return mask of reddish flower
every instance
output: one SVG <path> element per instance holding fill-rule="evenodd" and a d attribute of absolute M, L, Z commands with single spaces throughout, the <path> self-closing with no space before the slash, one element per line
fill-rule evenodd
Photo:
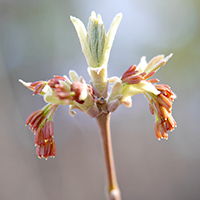
<path fill-rule="evenodd" d="M 155 114 L 156 118 L 155 127 L 155 133 L 157 138 L 159 139 L 161 138 L 168 139 L 168 135 L 167 131 L 171 131 L 176 127 L 176 123 L 173 117 L 172 116 L 171 109 L 172 111 L 172 104 L 175 97 L 174 93 L 172 91 L 168 85 L 160 84 L 156 85 L 155 84 L 156 89 L 161 92 L 160 93 L 160 94 L 156 96 L 154 95 L 150 95 L 152 99 L 150 101 L 149 106 L 151 114 Z"/>
<path fill-rule="evenodd" d="M 53 105 L 49 104 L 42 109 L 34 112 L 30 115 L 29 116 L 26 121 L 26 125 L 29 125 L 30 129 L 34 132 L 35 136 L 35 145 L 37 146 L 36 149 L 36 153 L 39 158 L 43 157 L 43 158 L 47 159 L 48 157 L 55 156 L 56 154 L 56 148 L 54 140 L 54 132 L 53 123 L 52 119 L 55 111 L 58 105 Z"/>

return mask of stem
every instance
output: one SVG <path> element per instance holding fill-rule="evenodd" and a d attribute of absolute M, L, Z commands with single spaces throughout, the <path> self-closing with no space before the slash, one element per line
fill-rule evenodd
<path fill-rule="evenodd" d="M 104 151 L 105 160 L 107 173 L 108 179 L 108 190 L 109 200 L 121 200 L 120 190 L 119 189 L 116 176 L 114 161 L 112 146 L 110 128 L 110 113 L 103 113 L 98 117 L 96 118 L 97 124 L 98 124 L 102 139 Z"/>

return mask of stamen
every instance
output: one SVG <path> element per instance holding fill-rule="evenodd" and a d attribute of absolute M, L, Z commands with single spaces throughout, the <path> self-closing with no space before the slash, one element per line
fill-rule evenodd
<path fill-rule="evenodd" d="M 41 118 L 42 118 L 44 113 L 43 112 L 42 110 L 38 110 L 36 111 L 35 111 L 29 115 L 25 122 L 26 125 L 34 123 L 34 122 L 38 117 Z"/>
<path fill-rule="evenodd" d="M 66 81 L 66 77 L 55 75 L 54 76 L 55 78 L 63 81 Z"/>
<path fill-rule="evenodd" d="M 127 71 L 123 74 L 121 80 L 125 79 L 126 77 L 131 76 L 139 72 L 137 71 L 135 71 L 137 67 L 136 66 L 135 64 L 133 67 L 133 65 L 129 67 Z"/>
<path fill-rule="evenodd" d="M 130 76 L 124 79 L 123 78 L 123 83 L 133 84 L 137 84 L 141 82 L 143 79 L 143 77 L 139 75 L 135 75 L 137 76 Z"/>
<path fill-rule="evenodd" d="M 154 83 L 155 83 L 159 82 L 159 80 L 155 78 L 154 79 L 148 80 L 147 81 L 153 84 Z M 155 86 L 155 85 L 154 84 L 154 86 Z"/>
<path fill-rule="evenodd" d="M 159 123 L 158 121 L 159 127 L 159 129 L 162 136 L 162 138 L 167 139 L 168 137 L 167 130 L 163 123 Z"/>
<path fill-rule="evenodd" d="M 44 84 L 44 81 L 37 81 L 30 84 L 30 86 L 34 88 L 39 84 Z"/>
<path fill-rule="evenodd" d="M 152 115 L 154 115 L 154 109 L 152 104 L 150 102 L 149 105 L 149 109 Z"/>
<path fill-rule="evenodd" d="M 50 148 L 51 152 L 50 150 L 50 156 L 51 156 L 55 157 L 56 153 L 56 147 L 55 142 L 54 140 L 51 144 L 51 150 Z"/>
<path fill-rule="evenodd" d="M 50 156 L 51 146 L 49 141 L 47 141 L 46 143 L 45 141 L 44 148 L 44 152 L 43 157 L 47 160 L 48 157 Z"/>
<path fill-rule="evenodd" d="M 166 119 L 167 121 L 168 113 L 164 106 L 160 105 L 162 106 L 159 106 L 161 113 L 162 116 L 165 121 Z"/>
<path fill-rule="evenodd" d="M 44 116 L 40 116 L 36 118 L 32 118 L 35 120 L 32 120 L 29 126 L 32 130 L 34 132 L 37 130 L 45 119 L 45 117 Z"/>
<path fill-rule="evenodd" d="M 169 114 L 167 120 L 167 121 L 169 124 L 169 129 L 170 131 L 174 129 L 176 127 L 176 123 L 174 119 L 171 114 Z"/>
<path fill-rule="evenodd" d="M 49 123 L 51 121 L 46 121 L 48 122 L 45 122 L 43 130 L 43 136 L 45 140 L 49 139 L 50 137 Z"/>
<path fill-rule="evenodd" d="M 41 158 L 43 156 L 44 148 L 43 146 L 39 146 L 39 144 L 36 148 L 36 156 L 37 154 L 38 158 Z"/>
<path fill-rule="evenodd" d="M 41 128 L 37 129 L 35 136 L 35 145 L 40 145 L 38 146 L 44 145 L 44 141 L 45 143 L 44 139 L 43 128 L 39 127 Z"/>
<path fill-rule="evenodd" d="M 144 77 L 145 80 L 151 77 L 155 74 L 155 71 L 153 71 L 151 72 Z"/>
<path fill-rule="evenodd" d="M 155 108 L 156 106 L 157 114 L 158 118 L 163 122 L 162 112 L 161 112 L 159 103 L 158 102 L 154 102 Z"/>
<path fill-rule="evenodd" d="M 171 101 L 162 94 L 159 94 L 157 97 L 157 101 L 161 104 L 168 109 L 170 109 L 172 106 Z"/>
<path fill-rule="evenodd" d="M 33 95 L 40 94 L 45 86 L 45 84 L 44 83 L 40 83 L 36 85 L 34 91 Z"/>
<path fill-rule="evenodd" d="M 154 128 L 155 134 L 158 139 L 159 140 L 161 139 L 159 138 L 163 138 L 159 128 L 159 126 L 158 122 L 155 122 Z"/>
<path fill-rule="evenodd" d="M 142 76 L 144 79 L 144 76 L 148 73 L 145 72 L 143 72 L 138 75 Z"/>
<path fill-rule="evenodd" d="M 54 132 L 53 121 L 49 121 L 48 123 L 50 124 L 48 124 L 50 137 L 51 135 L 53 137 L 54 136 Z"/>

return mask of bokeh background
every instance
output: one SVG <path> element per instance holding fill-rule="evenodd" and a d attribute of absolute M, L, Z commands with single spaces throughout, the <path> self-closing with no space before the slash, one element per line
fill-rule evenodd
<path fill-rule="evenodd" d="M 106 179 L 101 141 L 95 120 L 79 112 L 73 118 L 69 116 L 67 106 L 59 107 L 54 118 L 57 153 L 56 158 L 45 160 L 36 158 L 34 143 L 34 135 L 24 124 L 25 120 L 30 113 L 41 108 L 46 104 L 40 96 L 31 97 L 33 93 L 19 83 L 18 79 L 29 81 L 44 80 L 51 79 L 53 75 L 68 75 L 69 69 L 75 69 L 88 83 L 90 79 L 87 73 L 87 65 L 74 28 L 69 18 L 71 15 L 79 17 L 86 25 L 92 9 L 103 16 L 102 17 L 107 31 L 114 16 L 119 12 L 123 12 L 123 18 L 118 30 L 111 53 L 108 70 L 110 76 L 120 76 L 131 64 L 138 64 L 141 56 L 146 55 L 148 61 L 156 55 L 174 53 L 174 55 L 170 60 L 156 75 L 163 83 L 169 84 L 178 97 L 173 104 L 173 115 L 177 122 L 178 126 L 169 136 L 169 141 L 158 141 L 154 134 L 154 119 L 149 112 L 147 100 L 141 95 L 133 96 L 133 107 L 129 109 L 122 106 L 112 115 L 111 124 L 113 145 L 117 174 L 123 200 L 183 200 L 200 200 L 200 132 L 199 128 L 200 110 L 199 106 L 200 98 L 199 60 L 200 56 L 200 0 L 103 0 L 99 1 L 91 0 L 0 0 L 0 200 L 32 200 L 36 199 L 49 200 L 100 200 L 105 199 Z"/>

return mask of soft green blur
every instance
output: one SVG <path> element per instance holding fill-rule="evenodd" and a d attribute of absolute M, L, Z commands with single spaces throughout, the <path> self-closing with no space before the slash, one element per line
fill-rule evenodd
<path fill-rule="evenodd" d="M 128 109 L 122 105 L 112 116 L 111 126 L 117 174 L 123 200 L 179 200 L 200 200 L 200 133 L 199 128 L 200 112 L 199 69 L 200 47 L 200 0 L 109 0 L 94 1 L 62 0 L 0 0 L 0 137 L 0 157 L 1 161 L 0 174 L 0 200 L 33 200 L 37 199 L 48 200 L 100 200 L 105 199 L 104 195 L 106 178 L 100 139 L 95 120 L 78 111 L 75 117 L 69 117 L 67 106 L 59 107 L 54 118 L 55 128 L 55 139 L 57 147 L 57 154 L 55 159 L 41 160 L 35 156 L 34 135 L 24 124 L 29 114 L 45 105 L 42 98 L 38 96 L 32 97 L 32 93 L 17 80 L 32 81 L 51 79 L 53 75 L 68 75 L 68 70 L 73 69 L 89 83 L 89 76 L 87 72 L 87 63 L 82 52 L 76 32 L 70 20 L 70 15 L 79 17 L 86 25 L 92 10 L 101 15 L 107 31 L 114 16 L 121 11 L 124 15 L 120 25 L 111 51 L 108 69 L 109 76 L 121 76 L 130 65 L 139 63 L 141 57 L 145 55 L 148 61 L 153 57 L 159 54 L 174 54 L 167 64 L 156 73 L 155 77 L 160 79 L 160 83 L 168 84 L 177 96 L 173 106 L 173 115 L 177 122 L 178 126 L 169 136 L 169 141 L 158 141 L 154 133 L 154 119 L 149 112 L 148 103 L 143 95 L 133 96 L 133 107 Z"/>

